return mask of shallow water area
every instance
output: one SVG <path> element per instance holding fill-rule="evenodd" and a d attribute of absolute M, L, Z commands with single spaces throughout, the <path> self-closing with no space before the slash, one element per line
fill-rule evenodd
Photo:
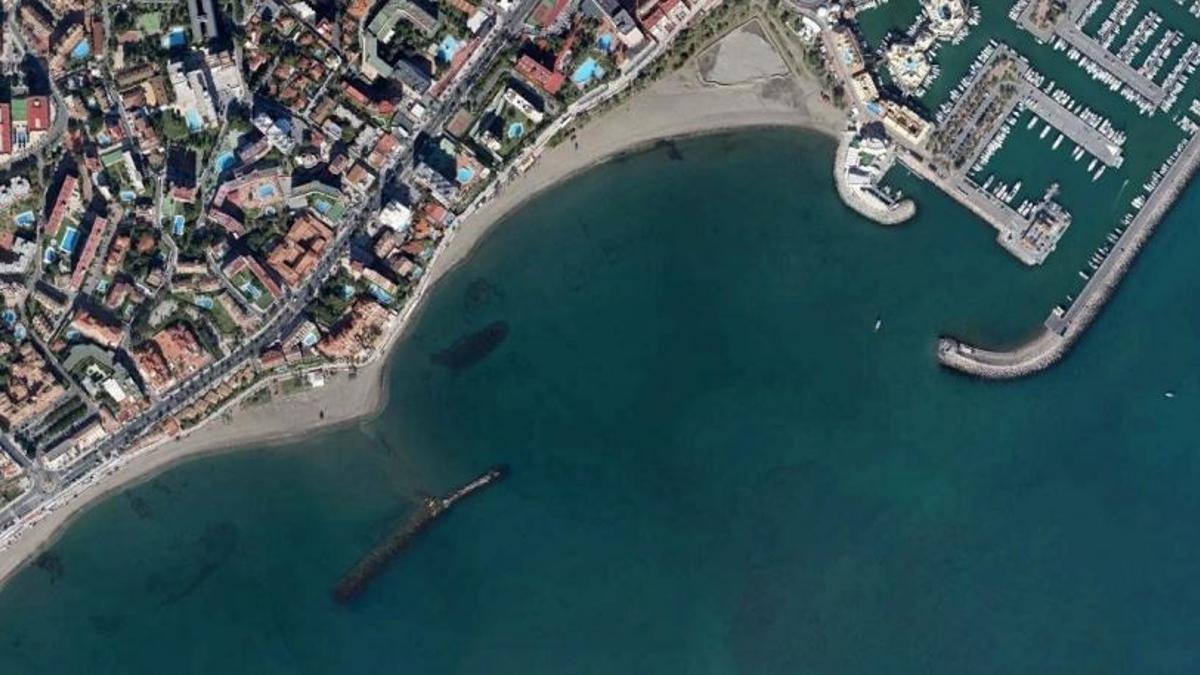
<path fill-rule="evenodd" d="M 18 673 L 463 673 L 935 673 L 1189 672 L 1199 664 L 1200 594 L 1192 582 L 1200 557 L 1193 526 L 1200 513 L 1192 399 L 1200 395 L 1200 320 L 1188 309 L 1200 290 L 1194 267 L 1200 194 L 1191 190 L 1164 224 L 1111 306 L 1063 364 L 1033 379 L 996 384 L 967 379 L 937 367 L 933 340 L 944 331 L 985 344 L 1018 340 L 1039 324 L 1059 291 L 1054 275 L 1026 269 L 996 246 L 988 229 L 936 191 L 910 188 L 920 213 L 903 227 L 883 228 L 855 216 L 838 202 L 828 174 L 834 146 L 827 138 L 786 130 L 758 130 L 678 142 L 603 165 L 540 196 L 496 228 L 473 257 L 443 280 L 390 360 L 388 409 L 369 422 L 286 446 L 256 449 L 188 463 L 99 504 L 0 593 L 0 662 Z M 442 494 L 497 463 L 509 465 L 512 475 L 439 520 L 348 608 L 332 602 L 332 586 L 365 550 L 405 519 L 423 493 Z"/>

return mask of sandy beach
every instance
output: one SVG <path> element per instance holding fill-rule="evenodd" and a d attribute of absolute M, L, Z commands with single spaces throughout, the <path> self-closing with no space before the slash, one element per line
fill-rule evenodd
<path fill-rule="evenodd" d="M 464 261 L 495 225 L 529 199 L 569 177 L 616 156 L 662 140 L 755 126 L 790 126 L 817 130 L 836 137 L 845 126 L 844 113 L 821 99 L 817 82 L 792 74 L 754 26 L 738 30 L 620 106 L 591 121 L 574 139 L 547 150 L 533 167 L 504 186 L 494 198 L 466 220 L 432 263 L 424 287 L 426 292 L 447 273 Z M 328 375 L 324 387 L 273 396 L 270 401 L 251 406 L 236 404 L 185 435 L 131 457 L 118 470 L 100 477 L 84 491 L 36 523 L 0 555 L 0 586 L 35 555 L 47 548 L 87 506 L 125 488 L 151 478 L 174 465 L 202 455 L 285 442 L 327 428 L 358 423 L 379 413 L 386 401 L 386 375 L 391 349 L 420 311 L 424 293 L 403 311 L 380 357 L 357 369 L 354 378 L 344 372 Z"/>

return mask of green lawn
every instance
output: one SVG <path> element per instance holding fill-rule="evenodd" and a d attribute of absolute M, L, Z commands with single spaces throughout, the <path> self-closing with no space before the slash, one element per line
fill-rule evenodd
<path fill-rule="evenodd" d="M 140 14 L 137 19 L 137 25 L 140 30 L 150 35 L 161 33 L 161 22 L 162 16 L 160 12 L 147 12 L 149 13 Z"/>

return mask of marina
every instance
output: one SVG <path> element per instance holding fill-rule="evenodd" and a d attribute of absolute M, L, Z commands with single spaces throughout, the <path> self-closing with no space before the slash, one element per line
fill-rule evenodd
<path fill-rule="evenodd" d="M 934 129 L 925 143 L 906 143 L 896 157 L 915 177 L 930 182 L 994 228 L 998 244 L 1026 265 L 1048 267 L 1059 294 L 1037 335 L 1014 349 L 993 351 L 947 338 L 938 343 L 941 363 L 982 377 L 1014 377 L 1034 372 L 1057 361 L 1092 321 L 1194 171 L 1198 152 L 1194 140 L 1200 128 L 1200 94 L 1192 78 L 1200 62 L 1200 3 L 1163 0 L 1020 0 L 1003 8 L 983 4 L 983 21 L 966 41 L 957 62 L 946 59 L 951 47 L 943 48 L 938 66 L 954 80 L 922 94 L 922 102 L 932 113 Z M 880 32 L 885 8 L 859 14 L 868 41 Z"/>

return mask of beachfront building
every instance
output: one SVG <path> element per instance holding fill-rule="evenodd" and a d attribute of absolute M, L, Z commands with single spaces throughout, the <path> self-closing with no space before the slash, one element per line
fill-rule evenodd
<path fill-rule="evenodd" d="M 317 351 L 330 360 L 354 361 L 359 360 L 370 352 L 377 337 L 383 332 L 383 328 L 390 316 L 390 312 L 374 300 L 358 299 L 340 323 L 317 343 Z"/>
<path fill-rule="evenodd" d="M 185 324 L 176 323 L 161 330 L 153 337 L 132 351 L 134 362 L 143 381 L 151 392 L 157 394 L 163 393 L 178 381 L 187 377 L 210 363 L 213 359 L 201 346 L 193 333 Z"/>
<path fill-rule="evenodd" d="M 913 148 L 922 146 L 932 133 L 934 126 L 913 110 L 902 104 L 888 100 L 883 102 L 883 123 L 889 134 Z"/>

